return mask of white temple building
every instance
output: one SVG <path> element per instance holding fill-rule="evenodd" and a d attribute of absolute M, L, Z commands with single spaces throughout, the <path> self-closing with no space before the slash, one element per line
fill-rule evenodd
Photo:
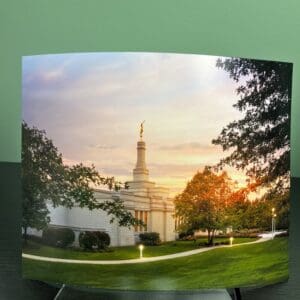
<path fill-rule="evenodd" d="M 173 199 L 169 198 L 169 189 L 164 187 L 156 186 L 155 182 L 149 181 L 149 172 L 146 165 L 146 144 L 142 138 L 143 129 L 141 125 L 140 139 L 137 143 L 137 160 L 135 168 L 133 170 L 133 178 L 128 183 L 129 188 L 118 191 L 109 191 L 101 189 L 94 189 L 95 196 L 99 201 L 112 200 L 120 198 L 124 201 L 125 208 L 133 214 L 138 219 L 142 220 L 146 226 L 137 226 L 134 228 L 119 227 L 117 220 L 110 224 L 111 216 L 108 216 L 104 210 L 90 210 L 86 208 L 74 207 L 70 209 L 61 206 L 54 208 L 49 205 L 50 217 L 51 220 L 49 226 L 59 228 L 63 227 L 72 229 L 75 233 L 75 245 L 78 245 L 78 241 L 79 233 L 83 231 L 104 231 L 108 233 L 111 239 L 111 246 L 120 246 L 133 245 L 138 242 L 138 237 L 141 232 L 159 232 L 162 242 L 175 240 L 175 229 L 174 208 Z"/>

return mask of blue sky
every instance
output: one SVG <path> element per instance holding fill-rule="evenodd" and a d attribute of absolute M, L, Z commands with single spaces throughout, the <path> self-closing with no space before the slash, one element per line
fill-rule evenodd
<path fill-rule="evenodd" d="M 242 115 L 231 106 L 238 100 L 235 90 L 237 86 L 229 77 L 227 73 L 215 66 L 217 57 L 186 54 L 136 53 L 126 53 L 91 53 L 32 56 L 23 57 L 22 97 L 23 119 L 29 124 L 45 130 L 63 155 L 65 162 L 69 164 L 82 162 L 88 165 L 93 163 L 102 174 L 115 176 L 121 180 L 130 180 L 136 160 L 136 143 L 138 139 L 140 121 L 146 120 L 144 139 L 147 145 L 147 163 L 151 179 L 162 185 L 170 187 L 173 194 L 182 190 L 189 179 L 205 165 L 217 163 L 219 159 L 225 155 L 220 147 L 211 145 L 211 140 L 217 136 L 225 125 Z M 230 173 L 235 179 L 243 180 L 242 174 L 230 169 Z"/>

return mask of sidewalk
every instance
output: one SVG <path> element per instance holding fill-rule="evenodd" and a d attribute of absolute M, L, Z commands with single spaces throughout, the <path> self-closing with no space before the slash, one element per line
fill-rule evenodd
<path fill-rule="evenodd" d="M 228 245 L 208 247 L 172 254 L 160 256 L 146 258 L 142 258 L 122 260 L 87 260 L 67 259 L 55 258 L 39 256 L 27 254 L 22 253 L 22 257 L 24 258 L 41 261 L 51 262 L 64 263 L 79 264 L 102 265 L 111 265 L 130 264 L 143 263 L 152 262 L 171 259 L 179 258 L 201 253 L 213 250 L 219 248 L 228 248 L 258 243 L 264 242 L 272 239 L 272 235 L 266 234 L 257 241 L 239 244 L 233 244 L 232 246 Z"/>

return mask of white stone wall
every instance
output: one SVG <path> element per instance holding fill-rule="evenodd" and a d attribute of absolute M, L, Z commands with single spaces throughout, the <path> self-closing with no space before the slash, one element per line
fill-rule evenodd
<path fill-rule="evenodd" d="M 119 226 L 117 220 L 110 224 L 111 216 L 107 215 L 105 211 L 101 210 L 90 210 L 86 208 L 74 207 L 71 209 L 66 208 L 61 206 L 54 208 L 49 204 L 50 218 L 51 219 L 50 226 L 61 227 L 67 227 L 72 229 L 75 233 L 75 241 L 74 245 L 79 246 L 78 239 L 80 232 L 85 231 L 104 231 L 108 233 L 111 239 L 111 246 L 122 246 L 131 245 L 135 244 L 134 237 L 134 229 L 132 228 L 130 229 Z M 108 200 L 113 201 L 110 197 L 116 193 L 103 192 L 97 191 L 96 194 L 96 198 L 100 201 Z M 147 207 L 142 201 L 141 207 Z M 130 199 L 128 201 L 130 204 Z"/>
<path fill-rule="evenodd" d="M 119 235 L 119 239 L 118 244 L 115 245 L 118 246 L 124 246 L 133 245 L 135 244 L 135 240 L 134 231 L 133 229 L 129 229 L 126 227 L 120 227 L 118 226 Z"/>
<path fill-rule="evenodd" d="M 150 231 L 153 232 L 157 232 L 160 234 L 160 238 L 164 243 L 165 239 L 165 214 L 163 211 L 159 211 L 157 210 L 155 211 L 151 211 L 151 226 Z"/>
<path fill-rule="evenodd" d="M 167 241 L 171 241 L 175 240 L 176 236 L 175 227 L 175 220 L 173 216 L 173 212 L 167 211 L 166 214 L 166 235 L 165 240 Z"/>
<path fill-rule="evenodd" d="M 119 197 L 123 200 L 126 208 L 134 215 L 135 210 L 148 212 L 148 232 L 158 232 L 162 241 L 169 241 L 175 239 L 175 224 L 173 216 L 173 201 L 167 198 L 169 190 L 161 187 L 155 187 L 155 184 L 151 182 L 146 183 L 142 182 L 139 183 L 135 182 L 132 189 L 115 192 L 100 190 L 95 190 L 95 195 L 98 201 L 112 201 Z M 78 246 L 78 238 L 81 231 L 105 231 L 110 235 L 111 241 L 111 246 L 119 246 L 134 245 L 136 241 L 136 234 L 133 228 L 120 227 L 117 221 L 110 223 L 111 217 L 107 215 L 105 211 L 99 210 L 90 210 L 86 208 L 74 207 L 70 209 L 61 206 L 54 208 L 48 203 L 48 208 L 50 212 L 51 226 L 58 227 L 67 227 L 72 229 L 75 233 L 75 245 Z M 29 233 L 41 236 L 41 232 L 31 229 Z"/>
<path fill-rule="evenodd" d="M 56 208 L 50 208 L 50 217 L 51 221 L 50 224 L 66 227 L 78 228 L 82 228 L 84 230 L 102 230 L 109 231 L 110 226 L 108 226 L 109 218 L 105 212 L 101 210 L 95 210 L 91 211 L 86 208 L 74 207 L 70 209 L 60 206 Z"/>
<path fill-rule="evenodd" d="M 98 201 L 113 201 L 117 199 L 123 199 L 125 208 L 135 215 L 135 211 L 148 212 L 148 223 L 147 232 L 158 232 L 162 241 L 169 241 L 175 239 L 175 222 L 172 215 L 174 211 L 173 201 L 168 198 L 169 193 L 169 189 L 164 187 L 156 186 L 155 182 L 149 181 L 149 172 L 146 166 L 146 143 L 140 139 L 137 144 L 137 162 L 133 174 L 133 181 L 128 181 L 129 189 L 119 191 L 119 192 L 95 189 L 95 196 Z M 134 228 L 129 229 L 119 226 L 117 221 L 110 223 L 111 217 L 101 210 L 95 210 L 91 211 L 86 208 L 74 207 L 70 209 L 63 207 L 59 207 L 53 208 L 50 203 L 48 206 L 51 220 L 50 225 L 55 227 L 67 227 L 72 229 L 75 233 L 76 238 L 75 245 L 78 245 L 78 237 L 81 231 L 106 231 L 110 236 L 112 246 L 117 246 L 134 245 L 138 233 L 134 232 Z M 32 234 L 40 235 L 42 233 L 32 229 Z"/>

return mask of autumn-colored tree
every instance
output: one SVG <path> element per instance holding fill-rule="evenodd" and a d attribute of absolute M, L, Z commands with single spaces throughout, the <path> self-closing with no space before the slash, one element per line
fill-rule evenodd
<path fill-rule="evenodd" d="M 228 208 L 231 204 L 234 185 L 233 181 L 228 176 L 226 172 L 219 174 L 214 173 L 209 167 L 205 167 L 202 172 L 197 172 L 181 194 L 177 195 L 175 199 L 175 216 L 180 220 L 179 229 L 185 231 L 189 229 L 198 230 L 206 230 L 208 234 L 208 243 L 213 244 L 214 237 L 217 230 L 224 230 L 228 225 Z"/>

